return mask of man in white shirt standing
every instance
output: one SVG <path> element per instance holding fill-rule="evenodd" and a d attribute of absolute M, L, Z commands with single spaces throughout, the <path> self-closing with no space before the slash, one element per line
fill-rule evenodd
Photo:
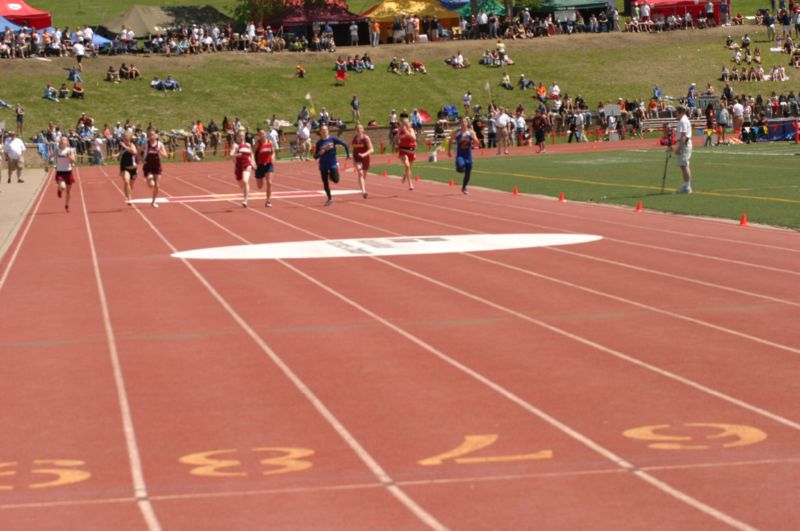
<path fill-rule="evenodd" d="M 503 108 L 499 108 L 495 117 L 497 132 L 497 154 L 500 155 L 501 151 L 505 154 L 509 154 L 508 146 L 509 144 L 509 132 L 508 127 L 510 122 L 510 118 Z"/>
<path fill-rule="evenodd" d="M 24 142 L 18 137 L 14 131 L 10 131 L 4 145 L 4 151 L 8 166 L 8 183 L 11 183 L 11 179 L 12 173 L 16 170 L 18 183 L 23 183 L 21 176 L 23 165 L 23 156 L 26 149 Z"/>
<path fill-rule="evenodd" d="M 676 192 L 689 194 L 692 193 L 691 181 L 690 160 L 692 152 L 691 133 L 691 124 L 687 114 L 687 108 L 680 104 L 676 109 L 679 120 L 676 130 L 676 142 L 674 152 L 677 163 L 682 172 L 684 184 Z M 672 145 L 667 148 L 672 151 Z"/>
<path fill-rule="evenodd" d="M 82 71 L 82 61 L 85 55 L 85 46 L 81 40 L 77 40 L 73 45 L 73 51 L 78 67 L 77 65 L 79 71 Z"/>

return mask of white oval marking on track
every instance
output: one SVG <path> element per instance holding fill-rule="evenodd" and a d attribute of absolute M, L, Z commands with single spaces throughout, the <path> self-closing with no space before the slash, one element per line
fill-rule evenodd
<path fill-rule="evenodd" d="M 361 257 L 366 256 L 393 256 L 492 251 L 578 244 L 600 240 L 602 236 L 582 234 L 545 234 L 523 233 L 521 234 L 489 234 L 441 235 L 377 238 L 366 238 L 331 240 L 319 240 L 241 245 L 190 250 L 174 253 L 172 257 L 190 259 L 223 260 L 289 259 Z"/>

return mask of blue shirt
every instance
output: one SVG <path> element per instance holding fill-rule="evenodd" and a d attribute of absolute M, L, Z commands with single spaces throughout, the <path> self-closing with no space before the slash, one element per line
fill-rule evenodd
<path fill-rule="evenodd" d="M 457 148 L 456 153 L 456 157 L 463 159 L 465 163 L 472 163 L 472 156 L 474 136 L 470 131 L 463 132 L 459 131 L 455 136 L 455 140 Z"/>
<path fill-rule="evenodd" d="M 336 156 L 336 144 L 343 146 L 348 157 L 349 157 L 349 148 L 347 144 L 335 137 L 331 136 L 327 139 L 319 139 L 316 144 L 315 148 L 314 157 L 319 159 L 319 170 L 325 170 L 338 168 L 338 164 Z"/>

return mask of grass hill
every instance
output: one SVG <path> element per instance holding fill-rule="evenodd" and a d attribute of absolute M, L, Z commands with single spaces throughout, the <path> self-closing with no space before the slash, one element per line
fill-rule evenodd
<path fill-rule="evenodd" d="M 81 112 L 91 113 L 100 124 L 130 118 L 145 125 L 150 122 L 167 129 L 186 127 L 191 120 L 239 116 L 252 127 L 274 114 L 292 120 L 309 91 L 318 107 L 325 106 L 335 115 L 349 119 L 349 101 L 355 93 L 362 100 L 362 118 L 385 123 L 389 110 L 420 107 L 432 112 L 447 103 L 459 105 L 465 90 L 473 91 L 475 103 L 487 104 L 489 96 L 484 88 L 488 81 L 494 99 L 507 106 L 532 105 L 531 92 L 507 91 L 498 86 L 504 69 L 483 67 L 477 64 L 483 49 L 493 44 L 486 41 L 459 41 L 414 45 L 383 45 L 374 49 L 341 47 L 341 55 L 369 51 L 377 65 L 376 71 L 350 75 L 345 87 L 334 86 L 333 64 L 336 53 L 301 53 L 259 54 L 232 52 L 179 57 L 103 56 L 85 61 L 86 100 L 54 103 L 41 99 L 43 88 L 48 81 L 58 85 L 65 80 L 71 59 L 3 61 L 4 77 L 9 80 L 0 91 L 0 99 L 26 105 L 29 128 L 42 129 L 50 120 L 69 128 Z M 598 101 L 649 96 L 653 84 L 660 84 L 667 95 L 683 96 L 692 81 L 702 88 L 710 81 L 721 89 L 717 78 L 722 64 L 730 62 L 730 52 L 723 47 L 725 35 L 731 28 L 671 33 L 658 35 L 628 34 L 578 35 L 507 42 L 507 50 L 517 64 L 507 68 L 513 81 L 523 72 L 527 78 L 548 83 L 557 80 L 563 92 L 574 95 L 581 92 L 593 108 Z M 110 84 L 103 79 L 109 65 L 133 60 L 142 71 L 145 81 Z M 402 77 L 386 72 L 388 61 L 394 56 L 426 62 L 430 74 Z M 773 91 L 800 90 L 800 76 L 790 71 L 791 81 L 782 83 L 736 83 L 738 92 L 768 94 Z M 166 94 L 150 89 L 148 80 L 155 76 L 165 77 L 170 72 L 185 86 L 182 93 Z M 453 70 L 442 61 L 460 49 L 474 65 L 469 69 Z M 734 30 L 738 32 L 750 31 L 765 52 L 765 67 L 786 60 L 785 54 L 769 53 L 752 26 Z M 301 64 L 309 70 L 307 79 L 293 78 L 295 64 Z M 0 119 L 14 119 L 10 111 L 0 111 Z"/>

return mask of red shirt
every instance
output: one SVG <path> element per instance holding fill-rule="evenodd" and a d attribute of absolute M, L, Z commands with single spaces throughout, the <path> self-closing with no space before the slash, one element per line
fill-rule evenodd
<path fill-rule="evenodd" d="M 265 143 L 257 144 L 256 149 L 256 160 L 258 165 L 266 165 L 272 163 L 273 155 L 274 152 L 273 147 L 270 141 L 266 139 Z"/>
<path fill-rule="evenodd" d="M 354 138 L 351 145 L 352 149 L 353 155 L 354 160 L 363 160 L 365 157 L 362 155 L 367 152 L 369 148 L 369 145 L 367 141 L 367 136 L 359 137 Z"/>
<path fill-rule="evenodd" d="M 398 141 L 400 149 L 407 149 L 412 150 L 416 148 L 417 146 L 416 140 L 413 135 L 403 130 L 401 130 L 398 137 Z"/>
<path fill-rule="evenodd" d="M 236 160 L 236 169 L 244 169 L 248 168 L 251 164 L 252 156 L 252 149 L 249 143 L 245 142 L 237 145 Z"/>

